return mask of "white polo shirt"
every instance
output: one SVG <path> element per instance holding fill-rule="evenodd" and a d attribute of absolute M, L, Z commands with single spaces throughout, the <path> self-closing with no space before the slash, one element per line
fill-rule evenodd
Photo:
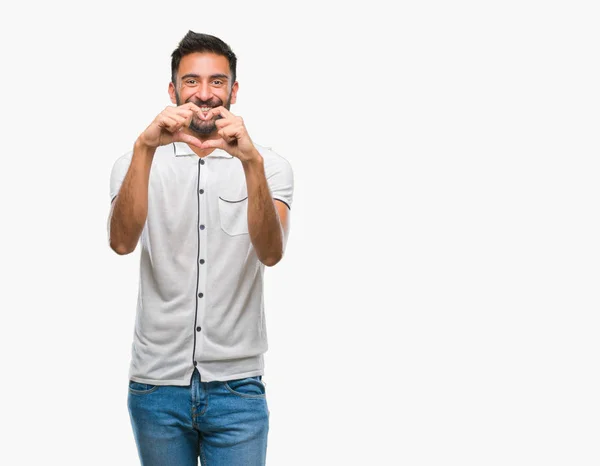
<path fill-rule="evenodd" d="M 199 370 L 202 382 L 223 381 L 265 374 L 263 354 L 268 350 L 263 298 L 264 265 L 259 261 L 249 237 L 247 216 L 248 202 L 246 179 L 241 161 L 219 148 L 201 159 L 184 142 L 159 147 L 155 153 L 150 171 L 147 220 L 141 233 L 140 280 L 129 376 L 132 381 L 157 385 L 189 385 L 195 366 Z M 270 149 L 254 144 L 263 157 L 266 177 L 272 196 L 291 207 L 293 194 L 293 171 L 288 161 Z M 116 160 L 112 169 L 110 183 L 110 196 L 113 201 L 118 193 L 131 161 L 133 150 Z"/>

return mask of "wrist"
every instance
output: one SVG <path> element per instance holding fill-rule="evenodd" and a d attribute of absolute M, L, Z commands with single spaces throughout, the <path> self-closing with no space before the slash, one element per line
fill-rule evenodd
<path fill-rule="evenodd" d="M 261 154 L 255 149 L 250 155 L 243 160 L 242 159 L 242 164 L 246 167 L 259 167 L 263 165 L 264 161 L 264 160 Z"/>
<path fill-rule="evenodd" d="M 135 141 L 134 146 L 134 154 L 142 154 L 148 156 L 148 157 L 153 156 L 157 148 L 148 144 L 143 140 L 141 136 Z"/>

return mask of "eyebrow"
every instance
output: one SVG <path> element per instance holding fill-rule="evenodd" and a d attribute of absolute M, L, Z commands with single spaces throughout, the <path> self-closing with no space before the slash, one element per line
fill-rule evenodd
<path fill-rule="evenodd" d="M 210 76 L 209 75 L 209 79 L 221 79 L 228 80 L 229 76 L 225 74 L 214 74 Z M 182 80 L 189 78 L 201 78 L 201 76 L 197 74 L 191 73 L 189 73 L 181 77 L 181 81 Z"/>

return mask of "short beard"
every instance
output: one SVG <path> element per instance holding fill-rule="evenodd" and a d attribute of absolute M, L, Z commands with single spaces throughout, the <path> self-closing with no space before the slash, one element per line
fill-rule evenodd
<path fill-rule="evenodd" d="M 200 136 L 207 136 L 215 132 L 217 128 L 215 123 L 217 119 L 221 119 L 223 117 L 218 115 L 212 120 L 208 121 L 202 120 L 196 116 L 193 116 L 188 129 Z M 228 110 L 230 109 L 231 93 L 230 92 L 226 102 L 222 105 Z M 178 106 L 181 105 L 181 100 L 178 92 L 175 89 L 176 102 Z M 189 98 L 187 102 L 191 102 Z"/>

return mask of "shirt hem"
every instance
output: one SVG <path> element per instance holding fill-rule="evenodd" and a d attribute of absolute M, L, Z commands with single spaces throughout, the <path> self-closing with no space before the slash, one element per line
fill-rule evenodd
<path fill-rule="evenodd" d="M 160 386 L 170 385 L 179 386 L 186 386 L 190 385 L 193 372 L 193 369 L 189 377 L 186 377 L 182 380 L 178 379 L 164 380 L 150 379 L 138 377 L 129 377 L 129 380 L 135 382 Z M 206 380 L 201 378 L 201 382 L 211 382 L 218 381 L 222 382 L 255 376 L 264 376 L 264 371 L 260 370 L 253 370 L 255 371 L 246 372 L 220 377 L 218 379 Z"/>

